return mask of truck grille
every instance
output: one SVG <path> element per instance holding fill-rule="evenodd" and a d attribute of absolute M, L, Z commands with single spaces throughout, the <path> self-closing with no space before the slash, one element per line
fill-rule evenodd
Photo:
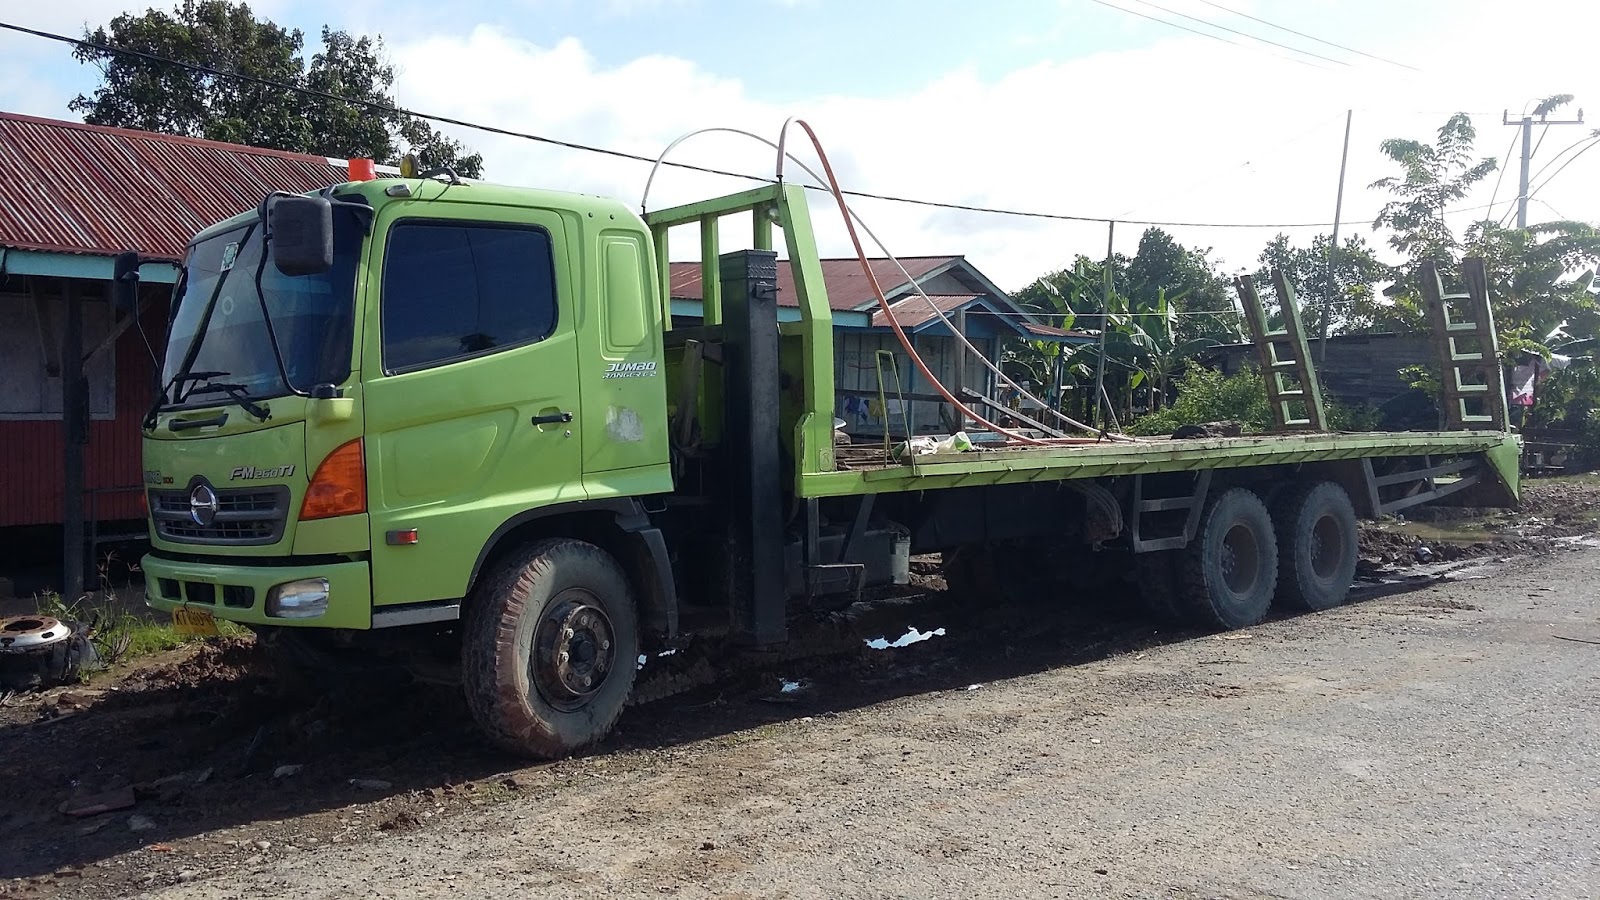
<path fill-rule="evenodd" d="M 150 506 L 158 537 L 172 542 L 237 546 L 272 544 L 282 537 L 288 513 L 290 492 L 287 486 L 214 489 L 219 506 L 212 521 L 206 525 L 196 524 L 190 513 L 190 492 L 186 490 L 150 491 Z"/>

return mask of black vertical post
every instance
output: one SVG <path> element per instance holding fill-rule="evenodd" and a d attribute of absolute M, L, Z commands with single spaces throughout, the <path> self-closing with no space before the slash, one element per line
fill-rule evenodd
<path fill-rule="evenodd" d="M 83 380 L 82 311 L 77 283 L 69 279 L 64 281 L 62 297 L 65 306 L 61 361 L 63 461 L 64 465 L 62 572 L 62 600 L 70 605 L 83 595 L 85 570 L 84 551 L 84 447 L 87 442 L 87 398 Z"/>
<path fill-rule="evenodd" d="M 730 550 L 729 586 L 735 629 L 746 639 L 759 645 L 786 641 L 782 471 L 779 449 L 779 403 L 780 399 L 776 253 L 765 250 L 747 250 L 719 256 L 724 342 L 725 450 L 728 467 L 728 521 Z"/>

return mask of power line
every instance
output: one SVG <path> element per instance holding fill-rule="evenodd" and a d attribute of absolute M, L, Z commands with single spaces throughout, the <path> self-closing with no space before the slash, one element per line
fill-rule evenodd
<path fill-rule="evenodd" d="M 1218 35 L 1193 28 L 1110 3 L 1105 0 L 1091 0 L 1098 4 L 1124 13 L 1133 15 L 1197 35 L 1215 40 L 1244 49 L 1245 45 Z M 1294 62 L 1319 68 L 1326 68 L 1292 57 L 1281 57 Z"/>
<path fill-rule="evenodd" d="M 1566 219 L 1565 214 L 1551 204 L 1541 198 L 1530 198 L 1530 201 L 1537 202 L 1547 207 L 1561 219 Z"/>
<path fill-rule="evenodd" d="M 1532 175 L 1530 180 L 1537 180 L 1553 165 L 1569 152 L 1578 146 L 1594 140 L 1600 137 L 1600 130 L 1575 141 L 1560 151 L 1548 162 Z"/>
<path fill-rule="evenodd" d="M 417 112 L 391 105 L 342 96 L 319 90 L 267 79 L 241 72 L 227 71 L 128 48 L 116 47 L 0 21 L 0 28 L 45 39 L 103 52 L 137 57 L 150 62 L 175 66 L 202 74 L 235 79 L 258 85 L 361 107 L 374 112 L 406 115 L 437 122 L 579 150 L 639 161 L 654 163 L 654 159 L 640 155 L 481 124 L 439 115 Z M 667 162 L 667 165 L 723 176 L 757 180 L 761 179 L 735 172 L 685 163 Z"/>
<path fill-rule="evenodd" d="M 1332 58 L 1255 35 L 1184 13 L 1161 6 L 1148 0 L 1135 0 L 1141 4 L 1169 14 L 1178 16 L 1256 41 L 1332 63 L 1343 66 L 1350 66 L 1347 61 Z"/>
<path fill-rule="evenodd" d="M 376 112 L 409 116 L 429 121 L 586 152 L 652 164 L 658 161 L 651 157 L 408 109 L 403 107 L 344 97 L 334 94 L 237 72 L 231 72 L 135 50 L 126 49 L 30 28 L 0 21 L 0 28 L 45 39 L 111 54 L 122 54 L 218 77 L 233 78 L 258 85 L 361 107 Z M 1115 221 L 1125 224 L 1146 226 L 1239 229 L 1294 229 L 1331 227 L 1331 222 L 1237 223 L 1123 219 L 981 206 L 848 190 L 842 192 L 848 196 L 942 209 L 1017 217 L 1100 224 Z M 715 175 L 774 184 L 776 179 L 668 160 L 664 165 Z M 1446 211 L 1452 213 L 1476 210 L 1486 207 L 1469 207 Z M 815 190 L 827 190 L 821 187 L 806 185 Z"/>
<path fill-rule="evenodd" d="M 1372 59 L 1417 72 L 1423 71 L 1410 65 L 1365 52 L 1289 28 L 1208 0 L 1201 0 L 1205 5 L 1252 20 L 1272 28 L 1302 37 L 1329 46 Z"/>
<path fill-rule="evenodd" d="M 1490 206 L 1491 210 L 1497 198 L 1498 192 L 1502 184 L 1507 167 L 1504 163 L 1508 162 L 1518 137 L 1518 134 L 1514 132 L 1500 165 L 1498 166 L 1499 170 L 1494 188 L 1491 194 Z"/>
<path fill-rule="evenodd" d="M 1586 152 L 1600 142 L 1600 137 L 1591 138 L 1589 143 L 1568 159 L 1553 173 L 1536 187 L 1529 191 L 1528 198 L 1532 199 L 1539 191 L 1557 177 L 1566 167 L 1579 158 Z"/>
<path fill-rule="evenodd" d="M 1534 193 L 1549 183 L 1563 169 L 1595 143 L 1600 141 L 1600 130 L 1590 135 L 1580 139 L 1565 147 L 1535 173 L 1525 181 L 1530 184 L 1535 181 L 1568 153 L 1581 145 L 1585 145 L 1579 152 L 1566 160 L 1550 177 L 1539 183 L 1537 187 L 1527 190 L 1526 195 L 1518 199 L 1523 204 L 1534 199 Z M 1511 206 L 1498 220 L 1498 224 L 1504 226 L 1512 213 L 1518 209 Z"/>

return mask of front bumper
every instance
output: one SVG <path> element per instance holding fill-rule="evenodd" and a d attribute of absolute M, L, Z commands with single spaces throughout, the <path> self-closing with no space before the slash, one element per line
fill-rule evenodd
<path fill-rule="evenodd" d="M 183 606 L 203 610 L 218 618 L 248 624 L 318 628 L 371 629 L 372 617 L 370 569 L 365 561 L 301 566 L 260 566 L 182 562 L 148 554 L 140 563 L 145 574 L 147 605 L 169 611 Z M 268 592 L 277 585 L 309 578 L 325 578 L 329 584 L 327 612 L 313 618 L 280 618 L 267 615 L 265 605 Z"/>

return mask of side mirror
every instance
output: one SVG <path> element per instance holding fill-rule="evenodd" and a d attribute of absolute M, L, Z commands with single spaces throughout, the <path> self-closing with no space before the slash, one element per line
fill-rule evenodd
<path fill-rule="evenodd" d="M 334 250 L 332 204 L 326 197 L 279 195 L 271 198 L 266 207 L 266 231 L 271 259 L 279 271 L 287 277 L 320 274 L 332 269 Z"/>
<path fill-rule="evenodd" d="M 129 251 L 119 254 L 114 261 L 114 271 L 111 290 L 113 303 L 117 309 L 132 314 L 137 313 L 138 297 L 138 287 L 140 278 L 139 269 L 142 260 L 137 252 Z"/>

